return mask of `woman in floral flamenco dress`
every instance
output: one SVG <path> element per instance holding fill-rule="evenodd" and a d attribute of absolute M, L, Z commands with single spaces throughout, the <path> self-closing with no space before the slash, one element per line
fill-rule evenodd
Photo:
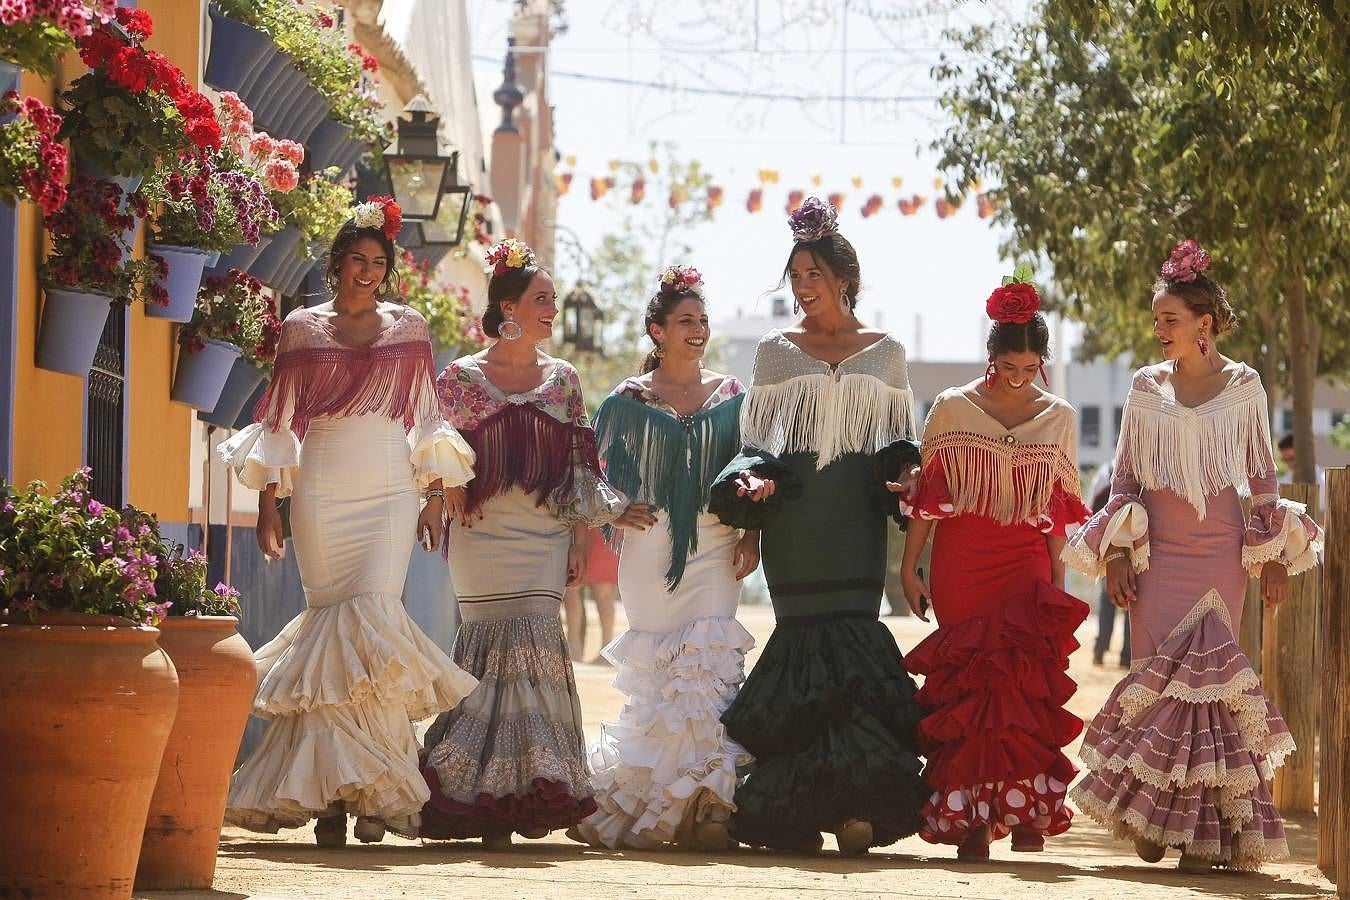
<path fill-rule="evenodd" d="M 1037 387 L 1035 380 L 1049 354 L 1049 330 L 1039 310 L 1039 296 L 1022 270 L 987 300 L 987 312 L 994 321 L 988 338 L 989 366 L 983 379 L 941 392 L 930 412 L 921 442 L 923 468 L 911 515 L 902 573 L 908 604 L 921 619 L 930 596 L 939 628 L 906 656 L 909 670 L 926 678 L 917 698 L 928 712 L 918 729 L 928 762 L 924 775 L 934 792 L 925 807 L 922 837 L 930 842 L 956 844 L 961 859 L 988 859 L 990 842 L 1011 834 L 1013 851 L 1041 851 L 1045 836 L 1065 832 L 1072 819 L 1064 798 L 1076 771 L 1062 751 L 1082 731 L 1082 722 L 1062 708 L 1077 688 L 1066 672 L 1075 628 L 1088 616 L 1088 606 L 1063 591 L 1064 570 L 1059 558 L 1067 532 L 1088 520 L 1089 512 L 1079 498 L 1075 413 L 1065 401 Z M 933 534 L 931 593 L 915 566 L 930 530 Z"/>
<path fill-rule="evenodd" d="M 769 332 L 757 347 L 753 383 L 741 408 L 742 453 L 726 467 L 714 486 L 710 508 L 729 526 L 760 530 L 764 568 L 776 616 L 775 630 L 737 697 L 721 718 L 730 736 L 756 758 L 736 793 L 731 835 L 741 842 L 785 850 L 818 852 L 824 831 L 833 833 L 843 854 L 861 854 L 915 832 L 922 822 L 918 813 L 929 795 L 915 750 L 915 727 L 922 714 L 897 644 L 878 617 L 886 567 L 888 482 L 897 485 L 910 479 L 919 461 L 904 349 L 891 335 L 864 327 L 853 313 L 861 280 L 856 251 L 838 231 L 833 208 L 812 197 L 791 217 L 794 243 L 785 272 L 804 317 L 794 327 Z"/>
<path fill-rule="evenodd" d="M 619 670 L 613 684 L 629 698 L 616 723 L 605 723 L 591 754 L 598 812 L 578 826 L 577 837 L 599 846 L 647 848 L 677 843 L 703 850 L 723 849 L 731 843 L 726 824 L 733 811 L 737 769 L 749 762 L 749 754 L 729 738 L 720 719 L 744 679 L 744 659 L 754 639 L 735 619 L 741 580 L 758 566 L 758 532 L 731 529 L 705 510 L 713 480 L 740 448 L 739 417 L 744 390 L 738 380 L 701 367 L 710 332 L 700 273 L 690 267 L 667 268 L 646 310 L 645 327 L 654 345 L 637 377 L 625 379 L 600 406 L 595 424 L 605 474 L 618 490 L 641 504 L 623 535 L 618 579 L 630 628 L 603 651 Z"/>
<path fill-rule="evenodd" d="M 393 237 L 399 230 L 399 209 L 390 199 L 358 205 L 354 218 L 341 227 L 329 253 L 327 279 L 333 301 L 292 312 L 283 323 L 273 381 L 256 409 L 257 422 L 220 446 L 219 452 L 246 486 L 260 491 L 258 540 L 265 555 L 280 559 L 284 544 L 275 499 L 290 496 L 293 540 L 307 607 L 255 655 L 260 677 L 252 713 L 271 721 L 263 740 L 233 776 L 225 822 L 265 833 L 299 826 L 316 817 L 315 836 L 321 846 L 342 846 L 347 839 L 346 815 L 357 815 L 354 835 L 364 842 L 379 841 L 387 829 L 415 838 L 428 792 L 418 768 L 418 744 L 411 722 L 455 706 L 476 685 L 408 617 L 400 601 L 409 558 L 418 535 L 430 546 L 440 539 L 443 490 L 466 483 L 472 476 L 473 452 L 443 419 L 436 396 L 427 323 L 414 309 L 389 300 L 397 286 Z M 426 491 L 426 505 L 419 510 L 419 489 Z"/>
<path fill-rule="evenodd" d="M 1206 274 L 1210 256 L 1192 240 L 1175 246 L 1155 286 L 1151 310 L 1166 361 L 1136 371 L 1125 407 L 1110 501 L 1065 547 L 1065 562 L 1095 577 L 1106 574 L 1108 596 L 1130 614 L 1132 667 L 1088 728 L 1080 755 L 1091 771 L 1070 793 L 1077 807 L 1134 844 L 1140 858 L 1157 863 L 1169 847 L 1181 848 L 1180 869 L 1198 873 L 1217 865 L 1250 870 L 1288 855 L 1282 823 L 1267 784 L 1294 744 L 1279 711 L 1268 701 L 1237 642 L 1248 576 L 1260 577 L 1263 601 L 1270 607 L 1285 600 L 1288 576 L 1318 565 L 1323 534 L 1302 505 L 1278 498 L 1265 392 L 1256 371 L 1219 353 L 1214 343 L 1236 320 L 1223 288 Z M 1238 491 L 1251 493 L 1251 513 L 1244 518 Z"/>
<path fill-rule="evenodd" d="M 433 795 L 423 810 L 422 837 L 437 839 L 481 838 L 490 849 L 506 849 L 514 832 L 531 839 L 573 825 L 596 810 L 585 758 L 582 715 L 559 611 L 565 586 L 579 583 L 586 567 L 587 527 L 608 524 L 625 511 L 625 504 L 601 475 L 577 373 L 569 363 L 540 353 L 536 344 L 550 337 L 557 307 L 553 282 L 526 245 L 510 240 L 493 247 L 484 331 L 500 338 L 485 352 L 455 360 L 440 374 L 437 385 L 444 414 L 461 431 L 477 456 L 476 476 L 467 488 L 447 492 L 451 576 L 462 620 L 453 651 L 456 662 L 481 682 L 463 704 L 439 717 L 425 735 L 423 773 Z"/>

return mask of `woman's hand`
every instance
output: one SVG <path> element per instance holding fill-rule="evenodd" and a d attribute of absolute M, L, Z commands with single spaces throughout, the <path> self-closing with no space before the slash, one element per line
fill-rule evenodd
<path fill-rule="evenodd" d="M 908 471 L 897 481 L 886 481 L 885 486 L 889 492 L 900 495 L 900 499 L 903 504 L 912 507 L 914 498 L 917 492 L 918 481 L 921 467 L 917 465 L 911 465 Z"/>
<path fill-rule="evenodd" d="M 631 503 L 612 524 L 614 528 L 633 529 L 643 532 L 657 523 L 656 508 L 653 504 Z"/>
<path fill-rule="evenodd" d="M 738 582 L 751 574 L 758 566 L 760 559 L 760 532 L 752 530 L 747 530 L 738 541 L 734 549 L 732 562 L 735 572 L 735 578 Z"/>
<path fill-rule="evenodd" d="M 1262 568 L 1260 578 L 1261 594 L 1266 608 L 1276 608 L 1287 598 L 1289 577 L 1286 567 L 1279 560 L 1273 560 L 1265 563 Z"/>
<path fill-rule="evenodd" d="M 448 522 L 459 521 L 462 526 L 471 528 L 473 519 L 481 520 L 483 516 L 481 508 L 474 514 L 467 513 L 467 490 L 465 486 L 445 488 L 444 505 L 444 511 Z"/>
<path fill-rule="evenodd" d="M 747 471 L 739 474 L 737 479 L 738 483 L 737 492 L 739 496 L 748 496 L 753 502 L 761 502 L 774 494 L 776 490 L 776 485 L 773 479 L 760 478 Z"/>
<path fill-rule="evenodd" d="M 908 606 L 917 618 L 925 622 L 929 621 L 926 611 L 931 602 L 931 593 L 918 572 L 914 569 L 906 568 L 901 571 L 902 585 Z"/>
<path fill-rule="evenodd" d="M 443 521 L 444 509 L 442 496 L 430 496 L 418 517 L 416 529 L 416 540 L 429 552 L 435 551 L 441 544 L 444 531 Z"/>
<path fill-rule="evenodd" d="M 1129 554 L 1112 550 L 1116 555 L 1106 562 L 1107 580 L 1106 591 L 1109 599 L 1119 608 L 1128 610 L 1136 600 L 1136 576 Z"/>
<path fill-rule="evenodd" d="M 276 507 L 274 485 L 260 496 L 258 515 L 255 530 L 258 546 L 266 558 L 273 560 L 282 560 L 285 555 L 284 535 L 280 515 Z"/>
<path fill-rule="evenodd" d="M 581 585 L 586 569 L 588 552 L 588 543 L 583 530 L 583 537 L 579 540 L 574 536 L 568 552 L 567 563 L 567 576 L 566 587 Z"/>

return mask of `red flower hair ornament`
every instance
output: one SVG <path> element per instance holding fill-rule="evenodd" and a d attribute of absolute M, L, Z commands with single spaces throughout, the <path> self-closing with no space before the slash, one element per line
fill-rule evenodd
<path fill-rule="evenodd" d="M 390 196 L 371 196 L 368 201 L 357 205 L 353 215 L 354 224 L 360 228 L 379 228 L 391 242 L 396 239 L 401 229 L 403 215 L 400 205 Z"/>
<path fill-rule="evenodd" d="M 1173 282 L 1193 282 L 1198 276 L 1209 268 L 1211 261 L 1209 253 L 1194 239 L 1187 239 L 1175 245 L 1161 268 L 1161 274 L 1165 280 Z"/>
<path fill-rule="evenodd" d="M 1023 264 L 1016 267 L 1013 276 L 1004 276 L 1001 286 L 993 291 L 986 302 L 986 312 L 989 318 L 995 322 L 1024 324 L 1030 321 L 1039 310 L 1041 305 L 1041 299 L 1030 279 L 1033 271 L 1029 265 Z"/>

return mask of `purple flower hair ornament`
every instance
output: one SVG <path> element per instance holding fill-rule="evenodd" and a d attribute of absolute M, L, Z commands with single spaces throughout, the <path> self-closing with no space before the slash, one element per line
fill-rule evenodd
<path fill-rule="evenodd" d="M 1174 246 L 1168 258 L 1161 267 L 1161 273 L 1164 279 L 1174 282 L 1193 282 L 1199 274 L 1207 270 L 1212 262 L 1209 253 L 1195 240 L 1187 239 Z"/>
<path fill-rule="evenodd" d="M 799 208 L 789 215 L 789 224 L 795 242 L 801 243 L 817 241 L 824 237 L 838 232 L 837 219 L 837 212 L 833 206 L 813 196 L 806 199 Z"/>

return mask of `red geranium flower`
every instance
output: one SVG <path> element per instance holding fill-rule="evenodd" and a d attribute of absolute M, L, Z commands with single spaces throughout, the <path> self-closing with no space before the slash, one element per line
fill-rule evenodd
<path fill-rule="evenodd" d="M 986 310 L 990 319 L 997 322 L 1012 322 L 1022 324 L 1029 322 L 1040 308 L 1041 301 L 1033 285 L 1026 283 L 1015 282 L 1001 286 L 993 291 L 986 302 Z"/>
<path fill-rule="evenodd" d="M 146 11 L 134 8 L 120 7 L 115 12 L 117 22 L 139 41 L 143 41 L 153 35 L 153 19 Z"/>

